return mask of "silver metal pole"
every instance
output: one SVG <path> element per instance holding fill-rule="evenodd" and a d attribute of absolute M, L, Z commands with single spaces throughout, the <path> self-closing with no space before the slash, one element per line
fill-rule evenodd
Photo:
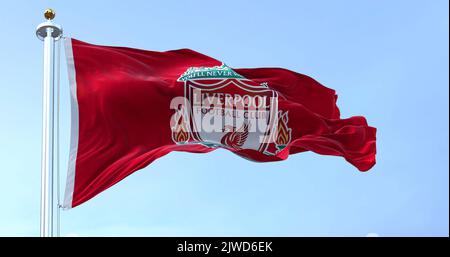
<path fill-rule="evenodd" d="M 44 14 L 47 21 L 39 25 L 36 30 L 37 37 L 44 42 L 43 97 L 43 103 L 42 144 L 41 177 L 41 206 L 40 229 L 40 235 L 43 237 L 49 237 L 53 236 L 53 214 L 55 209 L 54 194 L 54 169 L 55 165 L 54 154 L 54 129 L 55 125 L 54 120 L 54 96 L 55 72 L 54 68 L 55 54 L 55 48 L 54 50 L 55 41 L 60 39 L 62 34 L 62 30 L 60 26 L 55 24 L 51 21 L 55 16 L 54 10 L 47 9 Z"/>

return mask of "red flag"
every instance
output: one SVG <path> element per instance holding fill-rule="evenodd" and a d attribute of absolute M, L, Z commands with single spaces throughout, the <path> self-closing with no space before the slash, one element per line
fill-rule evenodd
<path fill-rule="evenodd" d="M 336 102 L 337 97 L 334 90 L 325 87 L 310 77 L 284 69 L 276 68 L 234 69 L 212 58 L 188 49 L 160 52 L 118 47 L 92 45 L 73 39 L 66 39 L 66 51 L 72 100 L 72 124 L 70 158 L 64 205 L 65 209 L 74 207 L 88 200 L 132 173 L 145 167 L 156 159 L 172 151 L 204 153 L 220 148 L 225 148 L 240 156 L 254 161 L 263 162 L 284 160 L 291 154 L 306 151 L 312 151 L 320 154 L 341 156 L 362 171 L 370 169 L 375 163 L 376 144 L 376 129 L 368 126 L 364 117 L 357 116 L 341 120 Z"/>

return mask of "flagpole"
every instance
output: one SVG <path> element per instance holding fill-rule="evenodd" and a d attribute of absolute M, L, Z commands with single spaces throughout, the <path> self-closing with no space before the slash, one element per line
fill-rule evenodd
<path fill-rule="evenodd" d="M 54 175 L 55 162 L 54 155 L 55 151 L 54 147 L 55 143 L 54 131 L 55 125 L 54 120 L 55 100 L 55 82 L 56 78 L 55 69 L 55 41 L 58 41 L 62 35 L 62 28 L 58 25 L 51 22 L 55 16 L 55 12 L 51 9 L 46 9 L 44 15 L 47 21 L 39 24 L 36 30 L 36 34 L 39 39 L 44 42 L 43 94 L 42 135 L 42 148 L 41 171 L 41 199 L 40 222 L 40 237 L 50 237 L 54 236 L 53 222 L 54 223 L 53 215 L 57 207 L 54 200 L 55 196 L 54 187 L 55 186 Z"/>

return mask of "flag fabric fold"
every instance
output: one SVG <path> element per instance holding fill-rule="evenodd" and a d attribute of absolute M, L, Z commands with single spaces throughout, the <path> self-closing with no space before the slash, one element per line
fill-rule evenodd
<path fill-rule="evenodd" d="M 361 171 L 367 171 L 375 164 L 376 144 L 376 129 L 367 125 L 366 118 L 359 116 L 341 119 L 335 91 L 322 85 L 308 76 L 280 68 L 234 69 L 210 57 L 188 49 L 160 52 L 120 47 L 102 46 L 85 43 L 75 39 L 65 38 L 65 45 L 71 91 L 72 120 L 69 165 L 64 202 L 65 209 L 80 205 L 136 171 L 145 167 L 158 158 L 174 151 L 206 153 L 222 147 L 240 156 L 253 161 L 262 162 L 285 160 L 291 154 L 307 151 L 312 151 L 319 154 L 341 156 Z"/>

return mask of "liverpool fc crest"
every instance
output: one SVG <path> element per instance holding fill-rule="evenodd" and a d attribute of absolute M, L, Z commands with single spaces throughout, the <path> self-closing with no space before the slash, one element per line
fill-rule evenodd
<path fill-rule="evenodd" d="M 177 106 L 171 122 L 172 140 L 177 144 L 200 144 L 210 147 L 221 147 L 233 150 L 252 149 L 267 155 L 274 155 L 283 150 L 291 142 L 291 130 L 288 125 L 288 112 L 278 111 L 278 93 L 270 88 L 267 83 L 259 84 L 245 78 L 223 63 L 222 65 L 212 67 L 191 67 L 181 74 L 178 80 L 184 87 L 184 98 L 172 106 Z"/>

